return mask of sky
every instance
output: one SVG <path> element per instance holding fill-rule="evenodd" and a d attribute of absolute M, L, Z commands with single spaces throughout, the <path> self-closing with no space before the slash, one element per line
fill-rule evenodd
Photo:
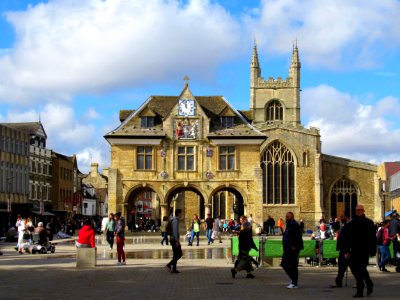
<path fill-rule="evenodd" d="M 119 126 L 119 110 L 137 108 L 151 95 L 179 95 L 184 85 L 183 76 L 190 76 L 189 86 L 194 96 L 222 95 L 238 110 L 249 110 L 249 69 L 252 49 L 256 40 L 263 77 L 287 77 L 293 44 L 297 41 L 301 63 L 301 122 L 306 127 L 316 127 L 320 129 L 323 153 L 376 164 L 386 161 L 400 161 L 400 0 L 302 0 L 145 0 L 0 0 L 0 122 L 32 122 L 41 120 L 48 136 L 47 146 L 54 151 L 67 155 L 77 154 L 79 170 L 88 172 L 91 162 L 98 162 L 102 169 L 110 164 L 110 147 L 103 135 Z"/>

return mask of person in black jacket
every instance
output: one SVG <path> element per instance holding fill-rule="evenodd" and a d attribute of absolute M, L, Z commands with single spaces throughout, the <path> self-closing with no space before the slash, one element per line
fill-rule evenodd
<path fill-rule="evenodd" d="M 375 227 L 373 221 L 369 219 L 365 216 L 365 211 L 363 205 L 356 205 L 356 216 L 348 224 L 348 234 L 343 242 L 345 257 L 350 259 L 350 268 L 356 280 L 357 290 L 356 294 L 352 297 L 358 298 L 359 297 L 363 297 L 364 283 L 365 282 L 367 289 L 367 295 L 369 296 L 373 291 L 373 283 L 367 270 L 367 266 L 369 262 L 369 257 L 376 255 L 376 242 Z"/>
<path fill-rule="evenodd" d="M 337 240 L 336 250 L 339 251 L 338 264 L 338 273 L 334 285 L 331 285 L 331 288 L 341 288 L 344 275 L 349 265 L 349 259 L 344 256 L 345 252 L 344 242 L 347 238 L 348 230 L 347 222 L 348 224 L 348 218 L 345 216 L 341 216 L 341 220 L 342 224 L 341 228 L 340 228 Z"/>
<path fill-rule="evenodd" d="M 235 278 L 236 273 L 242 270 L 246 270 L 247 272 L 246 278 L 254 278 L 254 275 L 250 273 L 253 269 L 252 263 L 254 260 L 249 254 L 250 250 L 253 249 L 258 250 L 258 249 L 254 242 L 252 234 L 252 228 L 251 223 L 247 222 L 246 216 L 241 216 L 241 220 L 242 226 L 238 236 L 239 244 L 239 253 L 237 265 L 235 263 L 235 268 L 231 268 L 232 277 Z"/>
<path fill-rule="evenodd" d="M 298 280 L 298 263 L 299 255 L 300 251 L 304 248 L 303 244 L 302 233 L 299 224 L 295 221 L 293 212 L 288 212 L 286 215 L 286 229 L 283 235 L 283 254 L 281 264 L 282 267 L 289 277 L 292 282 L 286 288 L 291 289 L 297 288 Z"/>

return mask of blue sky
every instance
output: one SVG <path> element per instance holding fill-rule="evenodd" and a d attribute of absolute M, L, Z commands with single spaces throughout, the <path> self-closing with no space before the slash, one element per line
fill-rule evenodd
<path fill-rule="evenodd" d="M 304 127 L 320 127 L 323 153 L 374 163 L 399 160 L 400 136 L 400 0 L 375 1 L 295 0 L 194 0 L 190 1 L 166 0 L 0 0 L 0 122 L 42 121 L 48 136 L 48 146 L 55 151 L 68 155 L 77 154 L 79 168 L 86 173 L 91 161 L 100 163 L 101 167 L 109 165 L 109 146 L 102 136 L 119 125 L 118 115 L 120 109 L 135 109 L 151 95 L 179 95 L 183 87 L 183 76 L 188 75 L 191 79 L 189 83 L 194 95 L 222 95 L 238 109 L 249 109 L 249 66 L 254 40 L 256 36 L 263 77 L 287 77 L 293 43 L 297 39 L 301 63 L 301 116 Z"/>

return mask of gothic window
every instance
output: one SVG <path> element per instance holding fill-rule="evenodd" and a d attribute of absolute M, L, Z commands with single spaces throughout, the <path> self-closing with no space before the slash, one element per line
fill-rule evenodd
<path fill-rule="evenodd" d="M 283 108 L 281 104 L 278 100 L 274 100 L 270 102 L 269 102 L 266 108 L 266 121 L 270 121 L 283 120 Z"/>
<path fill-rule="evenodd" d="M 153 150 L 151 146 L 138 146 L 137 149 L 137 161 L 136 168 L 140 170 L 151 170 L 152 168 L 152 164 Z"/>
<path fill-rule="evenodd" d="M 355 212 L 355 208 L 357 204 L 358 198 L 358 192 L 356 187 L 354 183 L 350 180 L 346 178 L 342 178 L 337 181 L 334 185 L 332 189 L 330 198 L 331 200 L 331 217 L 336 218 L 334 217 L 339 217 L 344 214 L 349 217 L 354 217 Z"/>
<path fill-rule="evenodd" d="M 267 148 L 264 154 L 262 163 L 263 175 L 263 204 L 295 204 L 295 192 L 294 177 L 295 169 L 293 156 L 287 147 L 277 141 L 275 141 Z"/>
<path fill-rule="evenodd" d="M 154 117 L 142 117 L 140 118 L 141 122 L 141 128 L 149 128 L 154 127 Z"/>
<path fill-rule="evenodd" d="M 220 146 L 219 149 L 219 170 L 234 170 L 235 168 L 235 147 L 233 146 Z"/>
<path fill-rule="evenodd" d="M 194 147 L 192 146 L 181 146 L 179 147 L 178 148 L 178 170 L 183 170 L 181 171 L 190 170 L 194 170 Z"/>

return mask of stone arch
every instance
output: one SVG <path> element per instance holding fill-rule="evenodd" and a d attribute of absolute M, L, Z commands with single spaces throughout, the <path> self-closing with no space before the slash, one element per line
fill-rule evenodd
<path fill-rule="evenodd" d="M 150 219 L 155 221 L 156 225 L 159 225 L 161 218 L 161 205 L 164 198 L 163 196 L 157 188 L 151 185 L 147 184 L 137 184 L 129 189 L 125 196 L 124 201 L 124 216 L 127 221 L 128 228 L 132 230 L 134 229 L 134 224 L 142 220 Z"/>
<path fill-rule="evenodd" d="M 236 185 L 232 184 L 225 184 L 214 188 L 210 194 L 208 202 L 211 204 L 211 210 L 210 212 L 214 218 L 220 215 L 222 219 L 226 219 L 231 218 L 228 212 L 232 211 L 228 208 L 231 207 L 234 213 L 233 219 L 237 219 L 245 213 L 245 207 L 248 203 L 248 199 L 247 195 L 242 188 Z M 229 194 L 226 195 L 222 192 L 226 192 Z M 223 195 L 223 200 L 221 199 Z"/>
<path fill-rule="evenodd" d="M 344 213 L 347 217 L 353 218 L 355 214 L 355 208 L 359 201 L 360 191 L 359 185 L 348 177 L 346 176 L 341 176 L 334 180 L 329 189 L 329 199 L 328 197 L 329 206 L 328 204 L 330 216 L 334 218 L 338 217 Z"/>
<path fill-rule="evenodd" d="M 298 166 L 298 159 L 296 156 L 294 151 L 283 142 L 277 139 L 265 144 L 261 152 L 260 163 L 263 176 L 263 204 L 280 205 L 291 205 L 296 204 L 296 169 Z"/>
<path fill-rule="evenodd" d="M 166 194 L 164 203 L 169 215 L 173 209 L 181 208 L 183 212 L 183 223 L 188 223 L 186 224 L 188 227 L 194 213 L 202 219 L 204 219 L 206 213 L 205 208 L 208 204 L 206 203 L 207 197 L 199 186 L 195 184 L 187 183 L 182 183 L 174 186 L 169 189 Z"/>

